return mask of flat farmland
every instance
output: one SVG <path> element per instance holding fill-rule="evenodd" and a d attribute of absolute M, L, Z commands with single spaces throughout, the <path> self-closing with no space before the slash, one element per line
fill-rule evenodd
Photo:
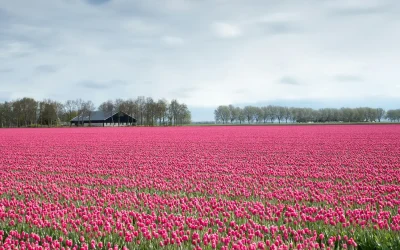
<path fill-rule="evenodd" d="M 144 128 L 140 127 L 118 128 L 10 129 L 0 129 L 0 249 L 238 249 L 400 249 L 400 125 L 326 125 L 322 126 L 272 126 Z"/>

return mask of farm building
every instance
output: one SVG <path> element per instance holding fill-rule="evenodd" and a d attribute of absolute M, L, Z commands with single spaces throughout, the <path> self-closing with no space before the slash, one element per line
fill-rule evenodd
<path fill-rule="evenodd" d="M 71 125 L 75 125 L 76 126 L 80 125 L 87 126 L 89 125 L 94 126 L 122 126 L 135 125 L 136 123 L 136 119 L 129 115 L 123 112 L 106 113 L 102 111 L 94 111 L 89 114 L 78 116 L 77 116 L 70 121 Z"/>

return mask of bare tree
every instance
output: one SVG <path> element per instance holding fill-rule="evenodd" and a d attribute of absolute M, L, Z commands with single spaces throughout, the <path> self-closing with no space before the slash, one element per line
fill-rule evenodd
<path fill-rule="evenodd" d="M 122 99 L 119 98 L 114 101 L 115 112 L 117 112 L 118 120 L 118 126 L 120 126 L 120 118 L 122 114 L 122 112 L 126 112 L 126 102 Z"/>
<path fill-rule="evenodd" d="M 93 102 L 89 100 L 90 101 L 85 102 L 85 112 L 87 113 L 89 120 L 89 126 L 91 126 L 91 121 L 92 115 L 95 110 L 95 106 Z"/>
<path fill-rule="evenodd" d="M 219 107 L 221 107 L 220 105 L 217 109 L 214 110 L 214 118 L 216 123 L 220 123 L 218 122 L 223 121 L 222 117 L 222 113 L 220 108 Z"/>
<path fill-rule="evenodd" d="M 237 110 L 239 123 L 241 124 L 245 121 L 246 117 L 244 110 L 239 107 L 236 108 Z"/>
<path fill-rule="evenodd" d="M 270 105 L 267 106 L 268 113 L 268 117 L 270 120 L 272 124 L 276 118 L 277 112 L 276 108 L 277 107 Z"/>
<path fill-rule="evenodd" d="M 154 126 L 154 120 L 156 116 L 156 104 L 152 98 L 147 96 L 145 104 L 145 109 L 146 125 L 150 126 Z"/>
<path fill-rule="evenodd" d="M 388 110 L 386 113 L 386 119 L 387 119 L 392 122 L 396 122 L 394 121 L 400 122 L 400 109 L 391 109 L 393 110 Z"/>
<path fill-rule="evenodd" d="M 83 100 L 80 98 L 79 98 L 75 100 L 75 103 L 76 107 L 78 116 L 76 117 L 78 118 L 77 125 L 79 126 L 82 120 L 83 123 L 83 118 L 84 104 L 85 104 Z"/>
<path fill-rule="evenodd" d="M 286 123 L 288 123 L 288 120 L 292 119 L 291 118 L 292 113 L 291 112 L 290 108 L 286 107 L 283 107 L 283 118 L 284 118 Z"/>
<path fill-rule="evenodd" d="M 168 104 L 168 103 L 165 99 L 161 99 L 157 101 L 156 106 L 156 115 L 159 120 L 159 125 L 164 125 Z"/>
<path fill-rule="evenodd" d="M 377 118 L 378 122 L 381 122 L 381 119 L 383 119 L 385 115 L 385 110 L 381 108 L 377 108 L 376 111 L 376 120 Z"/>
<path fill-rule="evenodd" d="M 278 120 L 279 125 L 285 114 L 285 108 L 280 106 L 276 106 L 275 108 L 276 112 L 276 117 Z"/>
<path fill-rule="evenodd" d="M 80 98 L 75 100 L 68 100 L 64 103 L 48 99 L 40 101 L 36 101 L 32 98 L 25 97 L 11 102 L 0 103 L 0 127 L 11 127 L 30 126 L 35 123 L 38 125 L 56 126 L 65 121 L 71 122 L 74 117 L 78 126 L 84 125 L 85 121 L 89 120 L 89 126 L 92 126 L 92 114 L 95 109 L 92 101 L 85 101 Z M 191 114 L 186 104 L 180 103 L 175 99 L 170 105 L 165 99 L 161 99 L 156 102 L 150 97 L 146 98 L 142 96 L 135 99 L 127 99 L 129 100 L 117 99 L 114 102 L 109 100 L 99 105 L 98 109 L 104 112 L 107 119 L 111 119 L 111 123 L 114 124 L 115 117 L 115 113 L 118 112 L 118 123 L 120 126 L 122 112 L 132 117 L 140 118 L 141 124 L 154 125 L 165 125 L 167 118 L 170 125 L 177 125 L 191 122 Z M 133 124 L 134 120 L 129 117 L 128 124 Z"/>
<path fill-rule="evenodd" d="M 76 104 L 74 100 L 67 100 L 64 104 L 64 108 L 67 115 L 68 122 L 69 121 L 71 121 L 77 113 L 77 109 Z"/>
<path fill-rule="evenodd" d="M 256 122 L 257 123 L 261 122 L 261 121 L 263 118 L 263 111 L 262 109 L 258 107 L 254 107 L 253 110 L 254 108 L 254 118 Z"/>
<path fill-rule="evenodd" d="M 170 104 L 169 107 L 171 113 L 169 114 L 172 115 L 172 120 L 173 124 L 171 125 L 177 125 L 179 109 L 179 104 L 177 100 L 175 99 L 173 99 Z"/>
<path fill-rule="evenodd" d="M 231 115 L 229 107 L 224 105 L 220 105 L 222 106 L 218 106 L 214 113 L 216 121 L 216 122 L 221 121 L 222 121 L 223 124 L 227 123 L 230 119 Z"/>
<path fill-rule="evenodd" d="M 33 98 L 29 98 L 25 97 L 19 100 L 18 101 L 18 109 L 21 113 L 24 122 L 24 126 L 27 127 L 27 126 L 32 124 L 36 119 L 36 115 L 37 103 Z"/>
<path fill-rule="evenodd" d="M 247 121 L 249 124 L 253 122 L 254 118 L 255 111 L 253 106 L 245 106 L 243 110 L 246 117 Z"/>
<path fill-rule="evenodd" d="M 14 119 L 16 122 L 16 126 L 19 127 L 21 126 L 21 120 L 23 120 L 23 111 L 21 106 L 21 102 L 19 99 L 12 102 L 12 108 Z"/>
<path fill-rule="evenodd" d="M 50 99 L 44 99 L 41 103 L 41 108 L 42 110 L 40 114 L 41 124 L 42 125 L 46 125 L 49 127 L 55 125 L 57 125 L 58 120 L 57 111 L 57 102 L 53 101 Z"/>
<path fill-rule="evenodd" d="M 111 117 L 112 124 L 114 125 L 113 114 L 114 116 L 114 111 L 115 109 L 114 104 L 112 100 L 108 100 L 108 101 L 102 103 L 98 108 L 98 110 L 102 111 L 105 115 L 107 119 L 110 117 Z"/>
<path fill-rule="evenodd" d="M 127 112 L 130 116 L 135 118 L 136 119 L 137 119 L 138 109 L 137 103 L 136 103 L 134 99 L 130 98 L 132 99 L 127 100 L 125 103 L 126 108 Z M 130 123 L 130 125 L 133 125 L 133 119 Z"/>
<path fill-rule="evenodd" d="M 261 106 L 262 116 L 263 123 L 266 123 L 268 119 L 269 115 L 269 111 L 267 107 L 265 106 L 263 106 L 262 108 Z"/>
<path fill-rule="evenodd" d="M 229 105 L 228 106 L 230 114 L 230 122 L 232 123 L 238 119 L 238 110 L 231 104 Z"/>
<path fill-rule="evenodd" d="M 145 102 L 146 104 L 145 97 L 143 96 L 139 96 L 136 100 L 136 104 L 138 108 L 138 114 L 140 117 L 140 125 L 143 125 L 144 118 L 146 109 Z"/>

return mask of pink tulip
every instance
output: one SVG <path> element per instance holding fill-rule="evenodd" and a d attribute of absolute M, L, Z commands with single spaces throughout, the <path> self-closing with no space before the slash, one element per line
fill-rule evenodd
<path fill-rule="evenodd" d="M 82 249 L 106 248 L 113 249 L 133 248 L 138 244 L 145 247 L 152 242 L 160 242 L 160 247 L 171 245 L 182 248 L 271 249 L 321 249 L 334 247 L 336 242 L 342 247 L 357 248 L 356 235 L 360 230 L 400 232 L 400 211 L 398 198 L 400 173 L 398 152 L 400 137 L 399 126 L 339 126 L 328 126 L 245 127 L 116 128 L 36 129 L 0 130 L 0 244 L 0 248 L 37 249 L 55 248 Z M 343 232 L 338 228 L 346 228 L 346 237 Z M 111 240 L 103 246 L 104 239 Z"/>

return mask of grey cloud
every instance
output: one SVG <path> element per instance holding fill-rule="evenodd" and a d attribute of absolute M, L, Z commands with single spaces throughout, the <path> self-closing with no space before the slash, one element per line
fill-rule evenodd
<path fill-rule="evenodd" d="M 363 80 L 364 79 L 359 76 L 353 75 L 347 75 L 343 74 L 345 75 L 337 75 L 335 76 L 335 80 L 339 82 L 362 82 Z"/>
<path fill-rule="evenodd" d="M 0 59 L 11 59 L 28 57 L 30 55 L 36 50 L 27 44 L 18 42 L 10 41 L 11 42 L 5 41 L 1 41 L 0 39 Z"/>
<path fill-rule="evenodd" d="M 93 89 L 106 89 L 112 87 L 108 84 L 100 83 L 92 81 L 83 81 L 77 84 L 86 88 Z"/>
<path fill-rule="evenodd" d="M 110 0 L 85 0 L 86 3 L 93 5 L 101 5 L 112 1 Z"/>
<path fill-rule="evenodd" d="M 0 68 L 0 73 L 9 73 L 15 71 L 13 69 L 9 68 L 2 68 L 1 70 Z"/>
<path fill-rule="evenodd" d="M 59 67 L 55 65 L 40 65 L 35 68 L 35 70 L 36 72 L 41 73 L 53 73 L 58 71 L 59 69 Z"/>
<path fill-rule="evenodd" d="M 78 83 L 78 86 L 84 87 L 90 89 L 109 89 L 115 87 L 122 86 L 126 86 L 127 84 L 126 82 L 119 80 L 115 80 L 103 82 L 98 82 L 90 80 L 85 80 Z"/>
<path fill-rule="evenodd" d="M 282 77 L 279 81 L 280 84 L 293 85 L 300 85 L 300 83 L 295 79 L 291 77 L 285 76 L 286 77 Z"/>
<path fill-rule="evenodd" d="M 52 32 L 51 29 L 38 27 L 30 24 L 23 24 L 25 25 L 16 24 L 11 21 L 0 21 L 0 51 L 2 47 L 7 49 L 11 53 L 9 57 L 24 57 L 29 56 L 39 51 L 49 51 L 49 49 L 53 48 L 58 45 L 55 42 L 55 36 L 56 32 Z"/>
<path fill-rule="evenodd" d="M 190 97 L 193 92 L 199 91 L 199 88 L 197 87 L 185 87 L 183 88 L 175 89 L 174 91 L 170 92 L 175 98 L 186 98 Z"/>
<path fill-rule="evenodd" d="M 84 0 L 38 1 L 12 0 L 0 4 L 0 60 L 7 64 L 1 64 L 1 91 L 10 91 L 12 98 L 21 97 L 20 89 L 35 89 L 34 97 L 40 99 L 59 92 L 59 100 L 75 98 L 78 93 L 98 104 L 105 99 L 138 94 L 170 99 L 174 97 L 181 98 L 189 105 L 217 105 L 225 103 L 246 102 L 269 100 L 284 90 L 288 98 L 335 98 L 354 95 L 363 96 L 373 93 L 398 97 L 398 77 L 395 73 L 400 51 L 397 45 L 400 41 L 397 30 L 399 23 L 393 13 L 399 9 L 370 8 L 361 1 L 359 8 L 346 8 L 348 0 L 324 1 L 311 0 L 314 7 L 309 9 L 308 0 L 294 1 L 276 1 L 254 0 L 251 5 L 239 0 L 202 1 L 194 0 L 122 0 L 106 1 Z M 237 39 L 220 41 L 214 38 L 210 26 L 212 22 L 221 20 L 237 25 L 242 31 L 242 36 Z M 41 77 L 41 73 L 31 74 L 39 64 L 69 66 L 48 77 Z M 178 49 L 168 49 L 158 38 L 175 34 L 187 42 Z M 360 75 L 325 76 L 333 71 Z M 367 2 L 393 3 L 397 5 L 396 0 L 373 0 Z M 131 86 L 121 81 L 109 81 L 117 78 L 136 84 Z M 185 5 L 167 8 L 170 2 Z M 355 16 L 351 26 L 347 24 L 351 14 Z M 42 67 L 42 71 L 51 72 L 51 67 Z M 308 84 L 314 91 L 301 87 Z M 29 76 L 28 80 L 20 80 L 21 76 Z M 6 73 L 7 68 L 13 69 L 14 73 Z M 187 7 L 188 1 L 196 4 Z M 57 86 L 53 81 L 57 75 Z M 379 85 L 374 79 L 380 79 Z M 361 80 L 363 88 L 359 88 Z"/>
<path fill-rule="evenodd" d="M 333 11 L 332 12 L 333 15 L 338 16 L 352 16 L 371 15 L 387 13 L 391 12 L 393 10 L 393 6 L 388 4 L 387 5 L 383 5 L 372 7 L 367 7 L 359 6 L 361 7 L 343 8 L 337 9 Z"/>
<path fill-rule="evenodd" d="M 0 27 L 3 22 L 3 25 L 5 21 L 10 21 L 11 17 L 11 15 L 5 10 L 1 8 L 0 9 Z"/>
<path fill-rule="evenodd" d="M 290 22 L 269 22 L 264 24 L 266 31 L 271 34 L 278 34 L 295 33 L 300 32 L 300 29 Z"/>

